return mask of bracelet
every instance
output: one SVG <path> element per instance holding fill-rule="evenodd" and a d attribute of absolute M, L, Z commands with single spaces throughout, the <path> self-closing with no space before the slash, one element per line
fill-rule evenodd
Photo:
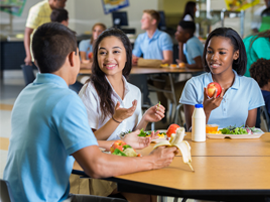
<path fill-rule="evenodd" d="M 112 115 L 112 119 L 116 122 L 120 124 L 121 123 L 123 122 L 118 121 L 115 119 L 114 118 Z"/>

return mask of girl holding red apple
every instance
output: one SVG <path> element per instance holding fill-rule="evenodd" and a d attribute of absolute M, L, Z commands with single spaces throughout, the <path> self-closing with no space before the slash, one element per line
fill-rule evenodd
<path fill-rule="evenodd" d="M 81 41 L 79 45 L 79 49 L 81 60 L 81 62 L 85 64 L 93 62 L 92 61 L 93 44 L 100 34 L 105 30 L 106 30 L 106 26 L 102 23 L 96 23 L 92 28 L 92 34 L 91 39 L 83 40 Z"/>
<path fill-rule="evenodd" d="M 210 33 L 206 41 L 203 56 L 203 63 L 206 73 L 192 78 L 187 82 L 180 99 L 180 103 L 184 104 L 186 123 L 187 128 L 191 128 L 191 117 L 194 109 L 194 105 L 200 103 L 204 105 L 204 109 L 206 116 L 206 123 L 211 124 L 218 124 L 220 128 L 227 127 L 230 125 L 235 125 L 239 127 L 243 125 L 250 126 L 250 127 L 255 126 L 257 112 L 257 108 L 265 104 L 262 95 L 262 94 L 258 85 L 254 79 L 243 76 L 246 70 L 247 58 L 245 48 L 242 40 L 236 31 L 230 28 L 219 28 Z M 221 86 L 222 90 L 218 88 L 214 92 L 213 97 L 208 96 L 215 87 L 215 85 L 206 89 L 207 85 L 212 82 L 218 83 Z"/>

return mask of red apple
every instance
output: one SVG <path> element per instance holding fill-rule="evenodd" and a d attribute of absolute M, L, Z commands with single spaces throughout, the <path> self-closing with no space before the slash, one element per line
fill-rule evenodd
<path fill-rule="evenodd" d="M 212 82 L 207 85 L 207 89 L 206 92 L 207 94 L 211 99 L 214 95 L 215 91 L 217 91 L 217 93 L 216 97 L 218 97 L 220 94 L 222 90 L 221 86 L 216 82 Z"/>
<path fill-rule="evenodd" d="M 88 55 L 88 58 L 91 59 L 93 55 L 93 53 L 91 51 Z"/>
<path fill-rule="evenodd" d="M 115 149 L 120 149 L 118 150 L 123 151 L 123 146 L 127 144 L 125 142 L 121 140 L 116 140 L 118 141 L 115 141 L 112 145 L 110 149 L 111 153 L 113 153 Z"/>
<path fill-rule="evenodd" d="M 171 134 L 176 133 L 176 129 L 180 127 L 179 125 L 175 124 L 171 124 L 168 128 L 166 133 L 167 137 L 171 137 Z"/>

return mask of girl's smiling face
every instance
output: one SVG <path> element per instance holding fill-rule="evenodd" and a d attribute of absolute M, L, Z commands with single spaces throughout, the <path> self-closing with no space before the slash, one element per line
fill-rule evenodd
<path fill-rule="evenodd" d="M 233 61 L 238 59 L 239 55 L 239 50 L 235 51 L 230 39 L 225 37 L 219 36 L 215 36 L 210 39 L 210 40 L 207 47 L 206 60 L 208 66 L 213 74 L 220 74 L 227 71 L 232 71 L 232 67 Z"/>
<path fill-rule="evenodd" d="M 121 75 L 122 77 L 122 71 L 124 68 L 127 60 L 126 51 L 126 50 L 121 40 L 117 37 L 113 36 L 109 36 L 109 37 L 104 38 L 100 43 L 98 47 L 98 53 L 97 57 L 99 66 L 102 71 L 108 76 Z"/>

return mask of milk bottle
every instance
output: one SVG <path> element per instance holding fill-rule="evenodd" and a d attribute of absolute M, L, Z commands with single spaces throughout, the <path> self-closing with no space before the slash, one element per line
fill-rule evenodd
<path fill-rule="evenodd" d="M 192 137 L 191 135 L 192 141 L 199 142 L 204 142 L 206 139 L 206 118 L 205 113 L 203 108 L 203 104 L 196 104 L 195 107 L 192 117 Z"/>

